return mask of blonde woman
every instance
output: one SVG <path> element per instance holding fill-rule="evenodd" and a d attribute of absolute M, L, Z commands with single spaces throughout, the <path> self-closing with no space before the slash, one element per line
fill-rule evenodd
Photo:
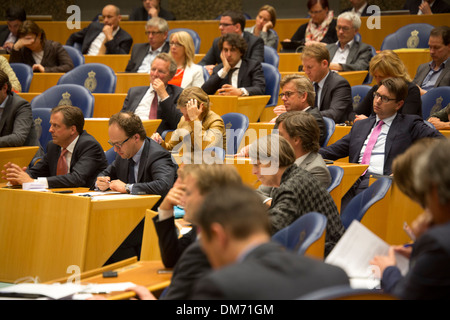
<path fill-rule="evenodd" d="M 203 67 L 194 63 L 195 51 L 194 43 L 192 37 L 186 31 L 179 31 L 170 35 L 170 54 L 177 64 L 177 72 L 173 78 L 168 82 L 170 84 L 179 86 L 183 88 L 194 87 L 200 87 L 204 84 L 203 71 Z"/>
<path fill-rule="evenodd" d="M 373 94 L 377 91 L 381 81 L 387 78 L 400 78 L 406 81 L 408 85 L 408 93 L 403 105 L 399 112 L 405 114 L 412 114 L 422 117 L 422 108 L 420 92 L 419 88 L 413 83 L 403 62 L 395 52 L 391 50 L 384 50 L 373 57 L 370 62 L 369 67 L 369 72 L 374 78 L 377 83 L 372 88 L 365 97 L 355 109 L 356 116 L 355 121 L 364 119 L 373 114 Z"/>

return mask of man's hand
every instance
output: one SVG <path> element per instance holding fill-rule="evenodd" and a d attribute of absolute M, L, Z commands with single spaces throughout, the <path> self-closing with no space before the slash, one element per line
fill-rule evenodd
<path fill-rule="evenodd" d="M 438 118 L 434 117 L 430 117 L 427 121 L 434 125 L 434 127 L 438 130 L 445 130 L 450 129 L 450 122 L 444 122 L 442 121 Z"/>
<path fill-rule="evenodd" d="M 43 73 L 45 72 L 45 68 L 40 64 L 35 64 L 32 66 L 32 70 L 35 71 L 37 71 Z"/>
<path fill-rule="evenodd" d="M 28 182 L 32 182 L 35 180 L 29 176 L 26 172 L 26 167 L 22 168 L 15 164 L 10 162 L 8 162 L 8 163 L 4 165 L 5 170 L 2 170 L 2 178 L 8 181 L 13 185 L 21 185 L 24 183 Z"/>
<path fill-rule="evenodd" d="M 110 177 L 106 177 L 107 176 L 103 177 L 97 177 L 97 181 L 96 183 L 99 190 L 104 191 L 108 190 L 110 186 Z"/>
<path fill-rule="evenodd" d="M 111 41 L 113 38 L 113 30 L 112 26 L 108 25 L 104 25 L 103 30 L 104 35 L 105 33 L 105 40 L 107 41 Z"/>
<path fill-rule="evenodd" d="M 126 184 L 120 180 L 114 180 L 110 182 L 109 188 L 113 191 L 114 191 L 122 193 L 127 193 L 125 188 Z"/>
<path fill-rule="evenodd" d="M 159 79 L 155 79 L 152 84 L 153 88 L 156 92 L 159 98 L 162 100 L 169 96 L 169 95 L 166 90 L 166 86 L 162 80 L 158 78 Z"/>
<path fill-rule="evenodd" d="M 423 1 L 419 6 L 419 10 L 425 15 L 429 15 L 433 14 L 432 12 L 429 4 L 428 1 Z"/>
<path fill-rule="evenodd" d="M 231 70 L 231 67 L 223 52 L 223 50 L 220 55 L 221 60 L 223 65 L 223 71 L 227 73 Z"/>
<path fill-rule="evenodd" d="M 220 95 L 231 96 L 242 96 L 243 93 L 241 89 L 234 87 L 229 84 L 225 84 L 218 90 L 218 94 Z"/>
<path fill-rule="evenodd" d="M 178 178 L 171 189 L 169 191 L 167 195 L 166 195 L 159 208 L 163 210 L 172 210 L 175 206 L 179 205 L 183 206 L 182 200 L 185 194 L 185 185 L 180 178 Z"/>

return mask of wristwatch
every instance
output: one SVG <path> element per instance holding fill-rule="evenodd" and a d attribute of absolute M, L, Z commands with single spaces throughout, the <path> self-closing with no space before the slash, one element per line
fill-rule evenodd
<path fill-rule="evenodd" d="M 125 187 L 126 193 L 129 194 L 131 193 L 131 184 L 126 184 Z"/>

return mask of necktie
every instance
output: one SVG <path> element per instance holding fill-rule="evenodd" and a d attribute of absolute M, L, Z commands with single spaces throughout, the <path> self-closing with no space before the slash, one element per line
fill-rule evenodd
<path fill-rule="evenodd" d="M 106 42 L 106 38 L 105 38 L 102 43 L 99 50 L 98 55 L 102 55 L 106 54 L 106 48 L 105 44 Z"/>
<path fill-rule="evenodd" d="M 315 96 L 315 100 L 314 107 L 317 107 L 319 110 L 318 101 L 319 87 L 318 83 L 314 83 Z"/>
<path fill-rule="evenodd" d="M 67 149 L 63 149 L 61 152 L 60 156 L 57 163 L 57 175 L 64 175 L 68 173 L 68 168 L 67 161 L 65 156 L 67 152 Z"/>
<path fill-rule="evenodd" d="M 375 128 L 372 132 L 370 136 L 362 158 L 361 164 L 370 164 L 370 159 L 372 152 L 373 149 L 375 145 L 379 135 L 381 131 L 382 125 L 385 123 L 381 120 L 380 120 Z M 367 170 L 363 173 L 363 175 L 365 174 Z"/>
<path fill-rule="evenodd" d="M 128 160 L 128 179 L 127 183 L 130 184 L 134 184 L 136 182 L 135 179 L 135 172 L 134 174 L 135 163 L 133 159 L 131 158 L 129 159 Z"/>
<path fill-rule="evenodd" d="M 149 119 L 151 120 L 153 119 L 157 119 L 157 115 L 158 101 L 158 96 L 156 92 L 157 91 L 153 91 L 154 95 L 150 109 L 149 115 Z"/>
<path fill-rule="evenodd" d="M 229 71 L 228 76 L 228 84 L 232 85 L 232 78 L 233 74 L 237 69 L 238 68 L 233 68 Z"/>

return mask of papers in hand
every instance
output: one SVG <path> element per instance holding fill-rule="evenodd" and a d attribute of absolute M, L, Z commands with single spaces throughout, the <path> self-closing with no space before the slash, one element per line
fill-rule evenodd
<path fill-rule="evenodd" d="M 381 276 L 377 267 L 369 264 L 376 255 L 388 255 L 389 245 L 366 227 L 359 222 L 354 220 L 334 248 L 330 253 L 325 260 L 326 263 L 341 267 L 347 274 L 351 280 L 352 287 L 374 287 L 373 284 L 378 283 Z M 409 260 L 403 256 L 396 254 L 397 266 L 403 275 L 407 273 L 409 266 Z"/>

